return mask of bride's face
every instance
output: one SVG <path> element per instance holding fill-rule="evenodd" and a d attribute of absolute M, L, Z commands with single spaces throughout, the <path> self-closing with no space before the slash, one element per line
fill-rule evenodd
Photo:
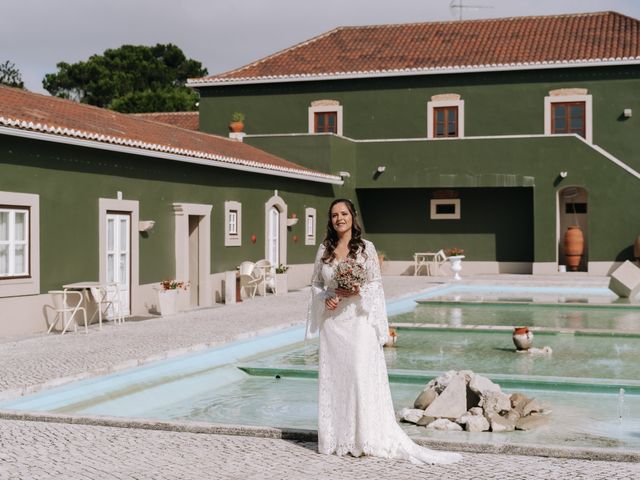
<path fill-rule="evenodd" d="M 345 203 L 338 203 L 332 207 L 331 212 L 331 217 L 332 225 L 335 231 L 340 235 L 351 230 L 353 221 L 350 211 Z"/>

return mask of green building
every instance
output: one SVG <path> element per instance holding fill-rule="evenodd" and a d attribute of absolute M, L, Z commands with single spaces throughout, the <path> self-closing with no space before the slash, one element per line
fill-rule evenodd
<path fill-rule="evenodd" d="M 339 28 L 225 74 L 189 80 L 189 84 L 200 92 L 200 129 L 223 135 L 232 111 L 246 114 L 245 142 L 305 166 L 344 177 L 346 191 L 358 202 L 367 236 L 391 259 L 388 272 L 411 273 L 413 253 L 457 247 L 465 250 L 466 272 L 554 273 L 565 268 L 603 275 L 632 255 L 632 244 L 640 232 L 640 151 L 638 119 L 640 103 L 640 22 L 614 12 Z M 584 238 L 581 255 L 565 256 L 564 237 L 570 226 L 579 226 Z"/>
<path fill-rule="evenodd" d="M 314 255 L 323 233 L 317 233 L 317 212 L 323 212 L 327 204 L 343 188 L 341 178 L 301 166 L 242 142 L 169 125 L 17 89 L 0 86 L 0 336 L 47 330 L 43 307 L 52 302 L 48 293 L 69 284 L 118 283 L 126 315 L 143 315 L 158 311 L 158 284 L 167 278 L 190 282 L 190 288 L 180 296 L 183 309 L 209 306 L 223 298 L 223 277 L 243 262 L 268 258 L 275 264 L 293 264 L 289 277 L 293 287 L 305 285 L 311 275 L 309 258 Z"/>

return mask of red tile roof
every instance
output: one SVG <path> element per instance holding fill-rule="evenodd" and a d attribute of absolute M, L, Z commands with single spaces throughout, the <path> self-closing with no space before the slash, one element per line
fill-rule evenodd
<path fill-rule="evenodd" d="M 199 112 L 159 112 L 155 113 L 142 113 L 132 114 L 133 116 L 149 120 L 172 125 L 178 127 L 198 131 L 199 129 Z"/>
<path fill-rule="evenodd" d="M 640 59 L 640 21 L 614 12 L 591 13 L 406 24 L 353 27 L 341 27 L 240 68 L 222 74 L 189 80 L 189 85 L 196 87 L 215 84 L 287 81 L 391 75 L 405 75 L 435 73 L 451 73 L 480 69 L 503 70 L 518 68 L 542 68 L 610 62 L 623 62 L 638 63 Z"/>
<path fill-rule="evenodd" d="M 157 152 L 160 158 L 164 154 L 177 155 L 180 160 L 193 161 L 207 165 L 247 170 L 282 176 L 291 176 L 308 180 L 333 183 L 340 182 L 340 177 L 311 170 L 241 142 L 213 135 L 175 127 L 108 110 L 54 97 L 37 94 L 16 88 L 0 86 L 0 127 L 38 132 L 47 135 L 47 140 L 60 141 L 62 136 L 87 141 L 87 146 L 91 147 L 93 142 L 110 145 L 114 148 L 129 147 L 142 153 Z"/>

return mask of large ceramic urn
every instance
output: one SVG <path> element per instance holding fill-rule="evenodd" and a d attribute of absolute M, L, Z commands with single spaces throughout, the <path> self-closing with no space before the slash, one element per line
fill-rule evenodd
<path fill-rule="evenodd" d="M 526 327 L 517 327 L 513 330 L 512 338 L 517 350 L 524 351 L 528 350 L 532 346 L 533 342 L 533 333 Z"/>
<path fill-rule="evenodd" d="M 575 271 L 577 270 L 584 252 L 584 237 L 581 228 L 578 226 L 569 226 L 564 237 L 564 251 L 567 267 L 570 271 Z"/>

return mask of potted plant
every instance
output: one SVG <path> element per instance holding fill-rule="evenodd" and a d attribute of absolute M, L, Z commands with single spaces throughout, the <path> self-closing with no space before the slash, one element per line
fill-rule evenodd
<path fill-rule="evenodd" d="M 229 125 L 230 131 L 236 133 L 244 131 L 244 125 L 245 115 L 240 112 L 234 112 L 231 117 L 231 121 Z"/>
<path fill-rule="evenodd" d="M 289 268 L 288 266 L 281 264 L 275 268 L 275 295 L 284 295 L 288 293 L 287 271 Z"/>
<path fill-rule="evenodd" d="M 454 280 L 460 280 L 461 278 L 459 274 L 462 268 L 462 261 L 465 257 L 464 254 L 464 250 L 456 247 L 452 247 L 454 248 L 445 249 L 445 253 L 447 257 L 451 264 L 451 269 L 454 273 Z"/>
<path fill-rule="evenodd" d="M 164 280 L 160 283 L 160 287 L 158 291 L 158 299 L 159 297 L 158 307 L 159 311 L 162 316 L 169 315 L 177 313 L 177 298 L 179 290 L 186 290 L 188 287 L 188 282 L 179 281 L 174 279 L 172 280 Z"/>

